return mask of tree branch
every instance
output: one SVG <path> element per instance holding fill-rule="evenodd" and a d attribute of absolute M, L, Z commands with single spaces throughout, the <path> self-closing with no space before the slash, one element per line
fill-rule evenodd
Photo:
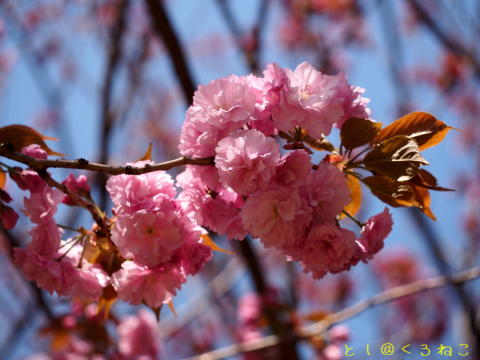
<path fill-rule="evenodd" d="M 186 104 L 191 104 L 195 89 L 193 77 L 188 66 L 184 52 L 180 44 L 180 41 L 172 25 L 164 7 L 162 0 L 146 0 L 147 5 L 149 10 L 153 28 L 158 36 L 162 39 L 165 46 L 168 52 L 173 66 L 180 83 Z"/>
<path fill-rule="evenodd" d="M 108 162 L 110 145 L 110 135 L 115 117 L 111 109 L 112 93 L 114 82 L 114 76 L 121 58 L 122 52 L 123 35 L 127 27 L 126 19 L 129 0 L 121 0 L 118 6 L 118 18 L 114 26 L 111 30 L 111 41 L 101 94 L 101 127 L 99 143 L 100 149 L 100 154 L 99 159 L 100 163 L 104 163 Z M 105 190 L 106 176 L 102 173 L 98 173 L 94 181 L 98 184 L 101 193 L 100 202 L 100 207 L 103 208 L 106 206 L 107 198 Z"/>
<path fill-rule="evenodd" d="M 0 156 L 7 158 L 26 165 L 36 171 L 52 168 L 75 169 L 93 171 L 113 175 L 127 174 L 130 175 L 139 175 L 161 170 L 169 170 L 176 167 L 184 165 L 198 165 L 203 166 L 215 164 L 214 157 L 194 159 L 183 157 L 151 165 L 147 164 L 141 167 L 128 166 L 115 166 L 104 164 L 90 162 L 84 159 L 73 160 L 55 159 L 57 160 L 50 159 L 44 160 L 31 157 L 23 154 L 19 152 L 11 151 L 4 146 L 0 146 Z"/>
<path fill-rule="evenodd" d="M 408 284 L 392 288 L 376 295 L 369 299 L 361 301 L 341 311 L 332 314 L 328 316 L 323 320 L 312 325 L 302 327 L 298 332 L 298 338 L 307 339 L 319 335 L 338 323 L 349 319 L 373 307 L 393 301 L 408 296 L 448 285 L 459 285 L 476 279 L 480 277 L 480 267 L 475 267 L 452 276 L 440 276 L 421 280 Z M 254 351 L 274 346 L 285 340 L 274 335 L 272 335 L 244 343 L 232 345 L 206 353 L 187 359 L 190 360 L 213 360 L 226 358 L 241 353 Z"/>

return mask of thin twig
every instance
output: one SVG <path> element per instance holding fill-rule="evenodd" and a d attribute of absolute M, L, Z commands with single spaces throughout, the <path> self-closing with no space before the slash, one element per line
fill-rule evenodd
<path fill-rule="evenodd" d="M 44 169 L 40 169 L 38 170 L 34 169 L 43 180 L 50 186 L 56 188 L 64 193 L 70 197 L 73 202 L 82 207 L 86 209 L 91 213 L 92 217 L 97 224 L 105 235 L 109 233 L 108 225 L 104 215 L 99 210 L 96 205 L 89 201 L 82 198 L 71 191 L 63 184 L 60 183 L 53 179 L 49 173 Z"/>
<path fill-rule="evenodd" d="M 34 158 L 15 151 L 11 151 L 4 146 L 0 146 L 0 156 L 25 164 L 36 171 L 44 169 L 53 168 L 75 169 L 93 171 L 113 175 L 127 174 L 130 175 L 138 175 L 163 170 L 169 170 L 176 167 L 184 165 L 214 165 L 214 157 L 194 159 L 183 157 L 155 164 L 147 164 L 140 167 L 128 166 L 115 166 L 104 164 L 90 162 L 84 159 L 73 160 L 57 159 L 56 160 L 50 159 L 43 160 Z"/>
<path fill-rule="evenodd" d="M 475 267 L 452 276 L 440 276 L 421 280 L 408 284 L 395 287 L 378 294 L 369 299 L 361 301 L 345 309 L 327 316 L 325 319 L 312 325 L 302 327 L 298 332 L 298 338 L 303 339 L 307 339 L 321 334 L 336 324 L 349 319 L 373 307 L 383 304 L 408 296 L 448 285 L 457 285 L 471 281 L 480 277 L 480 267 Z M 190 358 L 187 360 L 213 360 L 222 359 L 242 353 L 254 351 L 274 346 L 285 340 L 273 335 L 240 344 L 235 344 Z"/>

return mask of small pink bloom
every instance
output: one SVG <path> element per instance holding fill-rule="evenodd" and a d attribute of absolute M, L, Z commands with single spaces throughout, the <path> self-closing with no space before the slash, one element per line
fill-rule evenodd
<path fill-rule="evenodd" d="M 306 199 L 311 207 L 314 209 L 314 222 L 319 223 L 328 222 L 332 222 L 341 211 L 351 200 L 350 193 L 344 174 L 334 166 L 326 162 L 322 161 L 316 170 L 312 171 L 305 181 L 305 184 L 300 188 L 302 197 Z"/>
<path fill-rule="evenodd" d="M 85 299 L 97 299 L 101 296 L 103 288 L 109 284 L 109 277 L 103 269 L 97 265 L 92 265 L 84 259 L 81 259 L 83 247 L 78 245 L 77 245 L 66 254 L 62 259 L 62 263 L 66 280 L 66 291 L 70 297 L 77 297 Z"/>
<path fill-rule="evenodd" d="M 28 248 L 34 251 L 40 255 L 48 257 L 54 257 L 57 253 L 60 245 L 61 235 L 61 231 L 58 227 L 54 219 L 51 217 L 47 218 L 36 226 L 32 228 L 29 232 L 31 236 L 31 241 L 28 245 Z"/>
<path fill-rule="evenodd" d="M 69 176 L 61 183 L 66 186 L 68 190 L 81 197 L 88 197 L 90 194 L 90 187 L 87 181 L 87 177 L 85 175 L 81 175 L 76 178 L 73 174 L 69 174 Z M 69 196 L 65 196 L 63 203 L 70 205 L 77 205 Z"/>
<path fill-rule="evenodd" d="M 157 207 L 153 210 L 139 210 L 132 214 L 123 214 L 118 217 L 112 232 L 112 240 L 118 247 L 122 255 L 128 258 L 132 257 L 139 264 L 153 267 L 159 264 L 170 260 L 175 250 L 184 243 L 188 231 L 181 218 L 183 214 L 179 212 L 175 201 L 161 197 L 162 201 L 157 201 Z M 185 216 L 185 221 L 190 221 Z M 197 234 L 198 239 L 201 234 Z"/>
<path fill-rule="evenodd" d="M 249 198 L 242 209 L 241 216 L 245 228 L 253 235 L 260 238 L 263 244 L 267 247 L 274 247 L 282 251 L 286 246 L 296 241 L 299 236 L 301 236 L 311 219 L 311 210 L 300 197 L 297 189 L 283 188 L 276 190 L 269 190 L 257 193 Z"/>
<path fill-rule="evenodd" d="M 260 297 L 256 294 L 252 293 L 248 293 L 241 298 L 239 302 L 237 314 L 238 320 L 241 325 L 256 325 L 262 316 L 262 302 Z"/>
<path fill-rule="evenodd" d="M 233 132 L 242 128 L 248 121 L 253 120 L 255 109 L 256 97 L 245 77 L 232 76 L 216 80 L 207 85 L 200 85 L 194 96 L 193 103 L 188 110 L 186 118 L 181 132 L 179 149 L 182 155 L 193 157 L 206 157 L 215 155 L 215 148 L 219 141 Z"/>
<path fill-rule="evenodd" d="M 46 184 L 35 171 L 31 170 L 22 170 L 18 168 L 19 171 L 12 174 L 12 178 L 16 183 L 19 188 L 23 190 L 28 190 L 33 193 L 41 191 L 47 186 Z"/>
<path fill-rule="evenodd" d="M 323 351 L 323 359 L 328 360 L 340 360 L 344 358 L 343 356 L 344 354 L 342 349 L 337 345 L 328 345 Z"/>
<path fill-rule="evenodd" d="M 205 187 L 203 187 L 203 183 L 192 179 L 190 185 L 185 187 L 183 191 L 179 194 L 178 200 L 185 214 L 186 214 L 200 225 L 208 228 L 216 232 L 220 235 L 226 235 L 230 238 L 243 239 L 247 233 L 243 227 L 240 217 L 240 209 L 243 204 L 243 200 L 241 196 L 230 189 L 222 186 L 217 187 L 218 192 L 212 191 Z"/>
<path fill-rule="evenodd" d="M 297 66 L 294 71 L 287 69 L 284 70 L 288 78 L 287 84 L 282 92 L 280 104 L 278 107 L 274 108 L 272 113 L 274 122 L 277 128 L 284 131 L 290 131 L 296 126 L 300 126 L 306 130 L 312 137 L 317 138 L 323 134 L 327 136 L 330 132 L 334 123 L 343 119 L 344 115 L 344 110 L 343 106 L 344 100 L 343 88 L 348 87 L 345 77 L 341 75 L 335 76 L 331 76 L 323 74 L 315 69 L 309 64 L 305 62 Z"/>
<path fill-rule="evenodd" d="M 274 176 L 276 167 L 280 159 L 279 144 L 272 138 L 267 137 L 262 133 L 256 130 L 241 130 L 226 138 L 219 142 L 216 151 L 215 163 L 218 170 L 221 182 L 226 186 L 230 187 L 237 192 L 244 195 L 250 194 L 267 187 Z"/>
<path fill-rule="evenodd" d="M 276 172 L 276 180 L 280 185 L 285 186 L 300 186 L 312 171 L 312 165 L 310 155 L 306 151 L 302 150 L 296 150 L 291 152 L 290 152 L 283 156 L 279 165 Z"/>
<path fill-rule="evenodd" d="M 121 299 L 133 305 L 138 305 L 144 302 L 148 307 L 157 308 L 164 304 L 169 302 L 176 294 L 176 292 L 186 280 L 184 273 L 177 267 L 169 265 L 152 268 L 141 266 L 131 261 L 126 261 L 122 264 L 122 268 L 112 275 L 112 284 Z"/>
<path fill-rule="evenodd" d="M 331 341 L 333 342 L 340 343 L 344 343 L 350 340 L 350 329 L 345 325 L 336 325 L 330 329 L 328 333 Z"/>
<path fill-rule="evenodd" d="M 38 286 L 47 291 L 51 294 L 55 292 L 60 295 L 64 295 L 66 292 L 66 281 L 64 273 L 64 268 L 62 263 L 51 258 L 40 255 L 34 251 L 29 249 L 14 248 L 14 258 L 17 265 L 22 271 L 24 275 L 28 280 L 37 282 Z"/>
<path fill-rule="evenodd" d="M 40 147 L 40 145 L 36 144 L 32 144 L 22 148 L 21 152 L 25 155 L 32 157 L 37 159 L 46 160 L 48 156 L 47 152 Z"/>
<path fill-rule="evenodd" d="M 186 275 L 195 275 L 200 272 L 203 267 L 213 256 L 212 252 L 210 248 L 200 243 L 194 243 L 192 244 L 185 244 L 179 248 L 178 253 L 180 256 L 181 261 L 181 265 Z"/>
<path fill-rule="evenodd" d="M 147 210 L 154 209 L 156 205 L 155 200 L 158 197 L 166 197 L 172 199 L 176 196 L 176 191 L 173 185 L 173 180 L 170 175 L 163 171 L 158 171 L 139 175 L 122 175 L 112 176 L 107 182 L 106 187 L 115 206 L 115 214 L 126 213 L 133 213 L 139 210 Z M 143 166 L 150 162 L 145 161 L 136 163 L 130 166 Z"/>
<path fill-rule="evenodd" d="M 358 240 L 364 249 L 364 255 L 361 260 L 366 263 L 372 259 L 373 255 L 380 251 L 383 248 L 385 239 L 392 230 L 393 220 L 387 207 L 384 211 L 370 218 L 362 229 L 361 235 Z"/>
<path fill-rule="evenodd" d="M 157 359 L 160 351 L 160 341 L 158 323 L 151 311 L 140 309 L 138 314 L 123 318 L 117 328 L 119 337 L 118 344 L 120 354 L 129 359 L 139 359 L 145 357 L 145 359 Z"/>
<path fill-rule="evenodd" d="M 311 229 L 302 248 L 303 255 L 302 260 L 305 273 L 311 272 L 313 278 L 318 279 L 324 276 L 328 272 L 333 273 L 337 273 L 344 270 L 351 260 L 354 252 L 355 234 L 347 229 L 340 228 L 331 224 L 318 224 Z"/>

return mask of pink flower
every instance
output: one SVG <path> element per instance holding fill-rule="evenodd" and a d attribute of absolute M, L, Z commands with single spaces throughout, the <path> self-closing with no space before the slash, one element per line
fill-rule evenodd
<path fill-rule="evenodd" d="M 226 235 L 230 238 L 243 239 L 247 233 L 243 227 L 240 217 L 240 209 L 243 204 L 243 200 L 241 196 L 230 189 L 220 186 L 216 188 L 219 192 L 208 190 L 199 180 L 193 180 L 179 195 L 178 200 L 185 214 L 186 214 L 200 225 L 208 228 L 216 232 L 220 235 Z"/>
<path fill-rule="evenodd" d="M 107 182 L 106 187 L 115 206 L 115 214 L 126 213 L 133 213 L 139 210 L 149 210 L 155 208 L 156 204 L 154 200 L 158 197 L 166 197 L 172 199 L 176 196 L 176 191 L 173 185 L 173 180 L 170 175 L 163 171 L 158 171 L 139 175 L 122 175 L 112 176 Z M 149 162 L 143 161 L 132 164 L 136 166 L 143 166 Z"/>
<path fill-rule="evenodd" d="M 70 249 L 61 261 L 64 269 L 64 273 L 66 280 L 66 285 L 65 292 L 71 297 L 77 297 L 85 299 L 97 299 L 101 296 L 103 288 L 109 284 L 110 280 L 108 275 L 100 266 L 90 264 L 89 262 L 82 258 L 83 247 L 77 244 L 74 248 Z"/>
<path fill-rule="evenodd" d="M 241 130 L 219 142 L 216 151 L 215 163 L 218 170 L 220 179 L 223 184 L 230 187 L 237 192 L 244 195 L 250 194 L 267 187 L 275 174 L 275 170 L 280 158 L 279 144 L 272 138 L 267 137 L 262 133 L 256 130 Z"/>
<path fill-rule="evenodd" d="M 34 281 L 43 289 L 47 291 L 51 294 L 55 292 L 60 295 L 64 295 L 66 292 L 66 282 L 63 263 L 48 257 L 43 256 L 28 248 L 26 249 L 14 248 L 14 258 L 17 265 L 22 271 L 25 277 L 30 281 Z"/>
<path fill-rule="evenodd" d="M 253 116 L 255 111 L 256 97 L 245 77 L 232 76 L 216 80 L 207 85 L 200 85 L 194 96 L 193 103 L 188 110 L 186 119 L 181 132 L 179 149 L 182 155 L 193 157 L 206 157 L 215 155 L 215 147 L 219 141 L 234 131 L 242 128 L 246 122 L 253 120 Z"/>
<path fill-rule="evenodd" d="M 118 247 L 122 255 L 127 258 L 132 258 L 139 264 L 153 267 L 159 264 L 170 260 L 174 251 L 184 243 L 186 237 L 191 236 L 200 239 L 200 233 L 190 234 L 189 229 L 182 221 L 191 221 L 179 211 L 176 201 L 164 198 L 158 198 L 156 202 L 156 208 L 152 210 L 139 210 L 132 214 L 123 214 L 118 217 L 112 232 L 112 240 Z"/>
<path fill-rule="evenodd" d="M 63 199 L 63 194 L 59 190 L 48 187 L 45 182 L 43 189 L 40 191 L 31 193 L 30 198 L 24 198 L 24 212 L 30 219 L 34 223 L 38 224 L 53 216 L 56 212 L 57 206 Z"/>
<path fill-rule="evenodd" d="M 323 359 L 326 360 L 340 360 L 344 358 L 343 356 L 344 354 L 343 350 L 336 344 L 335 345 L 331 344 L 324 349 L 323 350 Z"/>
<path fill-rule="evenodd" d="M 28 248 L 34 251 L 40 255 L 48 257 L 53 257 L 57 254 L 60 244 L 61 236 L 61 232 L 52 216 L 51 218 L 47 218 L 38 225 L 32 228 L 29 232 L 31 236 L 32 241 L 28 244 Z"/>
<path fill-rule="evenodd" d="M 112 275 L 112 284 L 121 299 L 133 305 L 138 305 L 144 302 L 148 307 L 157 308 L 164 304 L 169 302 L 176 294 L 176 292 L 186 280 L 182 271 L 177 267 L 171 265 L 148 268 L 137 264 L 131 261 L 126 261 L 122 264 L 122 268 Z"/>
<path fill-rule="evenodd" d="M 335 123 L 336 128 L 337 126 L 339 129 L 348 118 L 355 117 L 367 119 L 370 118 L 371 112 L 367 105 L 370 101 L 370 99 L 362 97 L 362 94 L 366 91 L 363 88 L 355 86 L 350 86 L 349 92 L 347 90 L 343 106 L 344 108 L 344 114 L 343 118 Z"/>
<path fill-rule="evenodd" d="M 179 253 L 181 261 L 181 265 L 186 275 L 195 275 L 200 272 L 203 267 L 213 256 L 212 252 L 210 248 L 200 243 L 194 243 L 192 244 L 185 244 L 181 246 L 177 253 Z"/>
<path fill-rule="evenodd" d="M 219 181 L 218 173 L 217 169 L 213 166 L 203 166 L 187 165 L 185 171 L 176 176 L 176 184 L 184 189 L 192 187 L 197 187 L 202 189 L 206 189 L 215 190 L 221 185 Z"/>
<path fill-rule="evenodd" d="M 300 186 L 312 171 L 312 165 L 310 155 L 306 151 L 302 150 L 296 150 L 291 152 L 290 152 L 283 156 L 279 165 L 276 171 L 276 179 L 277 183 L 283 186 Z"/>
<path fill-rule="evenodd" d="M 25 155 L 32 157 L 37 159 L 46 160 L 48 156 L 47 152 L 40 147 L 40 145 L 36 144 L 32 144 L 22 148 L 21 152 Z"/>
<path fill-rule="evenodd" d="M 223 189 L 216 197 L 211 197 L 210 201 L 206 202 L 202 214 L 204 221 L 203 225 L 216 232 L 220 235 L 226 235 L 228 238 L 233 239 L 242 240 L 247 235 L 247 231 L 244 228 L 240 215 L 241 208 L 243 204 L 243 200 L 240 195 L 239 195 L 230 189 Z"/>
<path fill-rule="evenodd" d="M 344 174 L 334 166 L 326 162 L 321 162 L 316 170 L 311 172 L 305 181 L 305 185 L 300 188 L 302 197 L 306 199 L 311 207 L 314 209 L 314 222 L 318 223 L 322 222 L 332 222 L 341 211 L 350 201 L 350 192 Z"/>
<path fill-rule="evenodd" d="M 18 172 L 12 173 L 12 178 L 16 183 L 19 188 L 23 190 L 28 190 L 33 193 L 41 191 L 46 187 L 46 184 L 35 171 L 31 170 L 23 170 L 18 167 Z"/>
<path fill-rule="evenodd" d="M 333 273 L 337 273 L 344 270 L 351 260 L 354 250 L 355 234 L 347 229 L 340 228 L 331 224 L 318 224 L 311 229 L 302 248 L 303 255 L 302 260 L 305 273 L 311 272 L 313 278 L 318 279 L 322 277 L 328 272 Z"/>
<path fill-rule="evenodd" d="M 88 183 L 85 175 L 81 175 L 76 178 L 73 174 L 69 174 L 69 176 L 61 183 L 66 186 L 68 190 L 81 197 L 86 197 L 90 196 L 90 187 Z M 70 197 L 66 195 L 63 201 L 63 203 L 70 205 L 77 205 Z"/>
<path fill-rule="evenodd" d="M 143 357 L 146 359 L 154 359 L 158 358 L 160 347 L 160 343 L 158 323 L 151 311 L 140 309 L 138 314 L 123 318 L 117 328 L 119 337 L 118 344 L 120 354 L 129 359 L 139 359 Z"/>
<path fill-rule="evenodd" d="M 273 119 L 277 128 L 284 131 L 290 131 L 296 126 L 300 126 L 306 130 L 312 137 L 317 138 L 323 134 L 328 136 L 334 123 L 343 119 L 344 115 L 344 98 L 349 94 L 345 94 L 345 89 L 349 90 L 349 86 L 344 75 L 332 76 L 326 75 L 316 70 L 309 64 L 305 62 L 297 66 L 294 71 L 287 69 L 284 70 L 288 78 L 288 82 L 283 91 L 279 107 L 273 109 Z"/>
<path fill-rule="evenodd" d="M 363 246 L 364 252 L 362 259 L 362 261 L 366 263 L 373 258 L 373 255 L 380 251 L 383 248 L 385 239 L 392 230 L 393 220 L 387 207 L 384 211 L 370 218 L 362 229 L 360 238 L 358 239 L 359 243 Z"/>
<path fill-rule="evenodd" d="M 262 314 L 262 309 L 263 305 L 261 299 L 257 294 L 253 293 L 249 293 L 241 297 L 239 302 L 237 314 L 238 319 L 241 325 L 256 325 L 261 318 Z"/>
<path fill-rule="evenodd" d="M 50 188 L 45 182 L 41 191 L 31 193 L 30 198 L 24 198 L 24 212 L 37 226 L 31 229 L 30 233 L 32 240 L 28 246 L 39 254 L 47 257 L 52 256 L 57 253 L 60 243 L 61 231 L 57 226 L 53 217 L 57 209 L 57 205 L 61 202 L 63 195 L 59 190 Z"/>
<path fill-rule="evenodd" d="M 274 247 L 282 251 L 285 246 L 295 242 L 298 237 L 301 236 L 307 225 L 311 219 L 311 210 L 300 197 L 297 189 L 282 188 L 275 190 L 269 190 L 260 192 L 248 198 L 241 212 L 241 218 L 246 229 L 253 235 L 260 238 L 263 244 L 267 247 Z"/>

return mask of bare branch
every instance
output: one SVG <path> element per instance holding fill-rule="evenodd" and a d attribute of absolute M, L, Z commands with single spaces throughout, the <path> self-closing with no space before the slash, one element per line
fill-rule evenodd
<path fill-rule="evenodd" d="M 192 101 L 195 89 L 193 77 L 187 63 L 183 48 L 181 47 L 179 39 L 172 25 L 161 0 L 146 0 L 152 22 L 153 28 L 158 36 L 162 39 L 170 57 L 173 66 L 180 83 L 182 89 L 186 104 L 190 105 Z"/>
<path fill-rule="evenodd" d="M 421 280 L 408 284 L 392 288 L 376 295 L 369 299 L 361 301 L 345 309 L 327 316 L 325 319 L 312 325 L 306 326 L 300 329 L 297 336 L 301 339 L 307 339 L 320 334 L 324 332 L 337 323 L 347 320 L 373 307 L 383 304 L 411 295 L 438 288 L 449 285 L 457 285 L 480 278 L 480 267 L 475 267 L 452 276 L 440 276 Z M 235 344 L 190 358 L 187 360 L 213 360 L 226 358 L 241 353 L 254 351 L 274 346 L 286 340 L 273 335 L 240 344 Z"/>
<path fill-rule="evenodd" d="M 90 162 L 84 159 L 73 160 L 55 159 L 57 160 L 50 159 L 44 160 L 31 157 L 15 151 L 11 151 L 4 146 L 0 146 L 0 156 L 22 163 L 28 166 L 32 169 L 36 171 L 52 168 L 75 169 L 93 171 L 113 175 L 127 174 L 130 175 L 139 175 L 161 170 L 169 170 L 176 167 L 184 165 L 214 165 L 214 157 L 193 159 L 185 157 L 181 157 L 176 159 L 154 164 L 147 164 L 141 167 L 128 166 L 115 166 L 104 164 Z"/>

